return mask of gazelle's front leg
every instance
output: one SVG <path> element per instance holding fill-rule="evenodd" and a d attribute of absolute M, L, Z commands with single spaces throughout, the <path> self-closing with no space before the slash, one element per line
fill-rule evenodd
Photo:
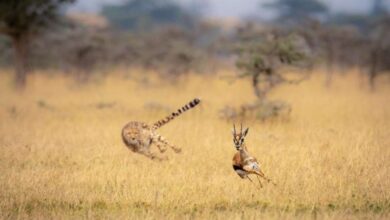
<path fill-rule="evenodd" d="M 260 186 L 262 189 L 263 186 L 261 182 L 260 177 L 257 175 L 256 175 Z"/>

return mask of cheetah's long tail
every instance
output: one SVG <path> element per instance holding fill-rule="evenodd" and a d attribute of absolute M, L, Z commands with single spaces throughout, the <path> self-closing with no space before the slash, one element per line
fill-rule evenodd
<path fill-rule="evenodd" d="M 178 111 L 173 112 L 165 118 L 161 120 L 160 120 L 153 124 L 153 128 L 156 129 L 157 129 L 164 125 L 170 121 L 177 117 L 186 111 L 192 108 L 193 108 L 199 104 L 201 100 L 199 98 L 195 98 L 190 102 L 185 105 L 177 110 Z"/>

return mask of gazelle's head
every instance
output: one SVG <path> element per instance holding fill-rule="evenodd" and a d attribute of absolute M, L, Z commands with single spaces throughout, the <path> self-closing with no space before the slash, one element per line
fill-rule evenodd
<path fill-rule="evenodd" d="M 249 128 L 246 128 L 243 132 L 242 125 L 243 124 L 241 124 L 239 133 L 238 131 L 237 133 L 234 123 L 232 133 L 233 137 L 233 141 L 236 148 L 238 150 L 242 149 L 243 144 L 246 136 L 248 134 Z"/>

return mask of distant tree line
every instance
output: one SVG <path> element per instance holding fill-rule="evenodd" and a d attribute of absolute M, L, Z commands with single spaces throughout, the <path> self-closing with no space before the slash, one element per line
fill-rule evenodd
<path fill-rule="evenodd" d="M 96 70 L 119 65 L 149 69 L 158 72 L 165 78 L 172 79 L 189 72 L 207 72 L 218 65 L 223 68 L 234 58 L 238 59 L 237 66 L 238 72 L 250 73 L 249 68 L 260 68 L 248 75 L 255 81 L 258 77 L 262 78 L 268 75 L 270 68 L 265 66 L 252 67 L 253 62 L 264 65 L 278 57 L 267 52 L 276 50 L 266 49 L 270 45 L 286 45 L 287 36 L 294 36 L 306 45 L 311 54 L 311 64 L 327 66 L 327 73 L 326 85 L 330 86 L 336 69 L 358 67 L 367 73 L 372 89 L 379 74 L 389 72 L 390 25 L 388 12 L 383 7 L 383 0 L 374 0 L 371 13 L 364 15 L 332 14 L 322 2 L 317 0 L 278 0 L 265 6 L 275 11 L 278 16 L 273 22 L 266 24 L 254 21 L 251 25 L 242 25 L 232 32 L 225 32 L 219 27 L 199 18 L 200 12 L 196 10 L 192 11 L 170 0 L 129 0 L 120 5 L 103 7 L 102 12 L 111 25 L 104 27 L 86 26 L 68 19 L 64 15 L 63 6 L 74 0 L 15 0 L 10 2 L 0 1 L 0 47 L 2 51 L 0 64 L 6 65 L 10 60 L 15 64 L 17 85 L 24 85 L 27 71 L 32 68 L 61 68 L 81 81 L 88 80 Z M 257 84 L 254 88 L 257 96 L 262 96 L 263 92 Z M 272 85 L 283 76 L 272 75 Z M 294 51 L 289 47 L 285 46 L 283 51 L 288 54 Z M 271 73 L 278 73 L 278 68 L 273 66 Z M 277 59 L 289 60 L 288 56 L 281 56 Z M 275 39 L 269 42 L 268 36 Z M 257 49 L 257 54 L 250 49 Z M 261 31 L 257 31 L 258 26 Z"/>

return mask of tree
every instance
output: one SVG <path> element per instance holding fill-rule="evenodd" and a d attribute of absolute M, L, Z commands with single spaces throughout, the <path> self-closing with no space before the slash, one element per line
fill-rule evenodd
<path fill-rule="evenodd" d="M 75 0 L 18 0 L 6 1 L 0 1 L 0 34 L 2 34 L 9 37 L 12 41 L 14 52 L 14 60 L 16 72 L 16 84 L 19 86 L 24 86 L 26 82 L 26 77 L 28 70 L 28 60 L 29 46 L 32 38 L 51 24 L 56 21 L 58 21 L 59 9 L 62 4 L 72 2 Z"/>
<path fill-rule="evenodd" d="M 335 68 L 355 67 L 359 66 L 360 61 L 365 57 L 363 53 L 367 52 L 367 40 L 363 38 L 357 28 L 350 26 L 339 26 L 323 24 L 314 21 L 313 23 L 296 27 L 292 30 L 302 36 L 306 41 L 313 52 L 315 59 L 316 57 L 317 62 L 325 64 L 327 70 L 326 73 L 326 77 L 325 86 L 330 87 L 332 83 Z"/>
<path fill-rule="evenodd" d="M 387 9 L 384 4 L 384 1 L 382 0 L 374 0 L 373 3 L 373 5 L 371 11 L 371 16 L 375 16 L 377 17 L 386 15 L 388 13 Z"/>
<path fill-rule="evenodd" d="M 385 4 L 383 0 L 373 0 L 370 13 L 366 14 L 352 13 L 354 14 L 346 13 L 342 13 L 332 14 L 327 21 L 327 24 L 331 25 L 342 26 L 353 26 L 359 29 L 364 34 L 372 32 L 375 27 L 376 23 L 377 23 L 389 14 L 388 9 Z"/>
<path fill-rule="evenodd" d="M 317 0 L 277 0 L 274 2 L 265 4 L 264 6 L 272 9 L 276 11 L 278 15 L 277 21 L 290 23 L 294 24 L 298 24 L 308 19 L 312 19 L 321 16 L 325 15 L 328 11 L 327 6 L 321 2 Z"/>
<path fill-rule="evenodd" d="M 241 46 L 238 53 L 238 59 L 236 63 L 237 68 L 242 71 L 238 75 L 239 78 L 250 77 L 252 82 L 252 87 L 257 98 L 261 101 L 266 100 L 267 95 L 270 90 L 282 83 L 297 83 L 302 80 L 293 80 L 286 78 L 283 74 L 282 67 L 285 66 L 299 65 L 306 58 L 303 49 L 298 41 L 297 36 L 293 35 L 285 36 L 269 35 L 247 45 Z"/>
<path fill-rule="evenodd" d="M 253 103 L 241 105 L 238 110 L 228 107 L 221 111 L 225 118 L 232 119 L 238 117 L 247 117 L 253 115 L 258 119 L 265 119 L 281 115 L 290 112 L 291 108 L 289 104 L 283 101 L 269 100 L 268 93 L 282 84 L 298 84 L 309 76 L 305 74 L 293 77 L 293 73 L 292 68 L 301 70 L 306 67 L 309 67 L 310 63 L 308 57 L 308 48 L 306 43 L 303 38 L 293 34 L 285 34 L 278 31 L 256 31 L 249 26 L 239 29 L 238 38 L 239 45 L 236 51 L 237 59 L 236 66 L 239 71 L 235 78 L 248 78 L 252 85 L 253 90 L 257 100 Z"/>
<path fill-rule="evenodd" d="M 371 90 L 375 90 L 375 80 L 380 73 L 390 72 L 390 17 L 384 17 L 376 23 L 375 27 L 372 34 L 370 48 L 368 52 L 369 56 L 368 63 L 369 68 L 368 72 L 369 78 L 369 82 Z"/>

